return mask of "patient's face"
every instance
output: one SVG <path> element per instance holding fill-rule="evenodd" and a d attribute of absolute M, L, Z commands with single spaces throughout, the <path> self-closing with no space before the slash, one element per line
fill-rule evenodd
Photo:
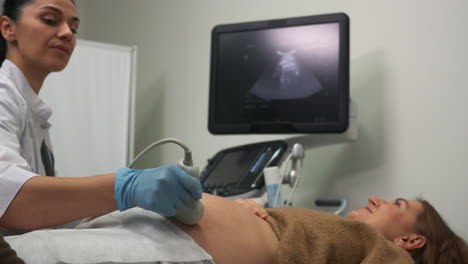
<path fill-rule="evenodd" d="M 388 239 L 392 241 L 396 237 L 411 233 L 413 233 L 417 217 L 423 209 L 422 205 L 420 202 L 413 200 L 408 200 L 400 198 L 390 201 L 383 200 L 377 197 L 369 197 L 369 202 L 368 206 L 362 207 L 350 212 L 347 216 L 347 218 L 363 222 L 372 225 Z"/>

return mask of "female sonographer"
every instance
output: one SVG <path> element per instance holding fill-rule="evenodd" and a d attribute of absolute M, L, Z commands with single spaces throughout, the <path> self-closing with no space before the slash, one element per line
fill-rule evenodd
<path fill-rule="evenodd" d="M 38 96 L 45 78 L 52 72 L 61 71 L 67 64 L 76 44 L 75 34 L 79 26 L 79 21 L 74 0 L 5 0 L 3 6 L 3 15 L 0 19 L 1 38 L 0 39 L 0 111 L 0 226 L 4 235 L 61 225 L 75 220 L 102 215 L 118 209 L 123 210 L 136 206 L 170 216 L 175 214 L 175 210 L 191 199 L 201 199 L 201 183 L 174 164 L 146 170 L 120 169 L 115 173 L 77 178 L 55 177 L 54 160 L 48 131 L 50 126 L 48 120 L 52 111 Z"/>

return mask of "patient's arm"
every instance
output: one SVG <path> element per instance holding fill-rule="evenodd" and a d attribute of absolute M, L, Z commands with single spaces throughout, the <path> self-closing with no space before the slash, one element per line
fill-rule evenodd
<path fill-rule="evenodd" d="M 274 233 L 268 223 L 245 208 L 240 204 L 228 199 L 207 194 L 204 194 L 202 200 L 205 207 L 205 214 L 201 220 L 197 225 L 190 226 L 179 223 L 172 219 L 171 220 L 194 239 L 198 244 L 214 257 L 214 261 L 218 264 L 237 263 L 242 263 L 269 264 L 275 262 L 276 249 L 278 245 L 278 241 Z"/>

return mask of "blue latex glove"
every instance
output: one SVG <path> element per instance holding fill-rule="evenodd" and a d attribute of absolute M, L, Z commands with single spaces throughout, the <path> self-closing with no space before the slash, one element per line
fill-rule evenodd
<path fill-rule="evenodd" d="M 136 206 L 168 216 L 172 216 L 176 213 L 176 209 L 182 206 L 191 199 L 197 200 L 201 199 L 202 193 L 202 189 L 200 181 L 186 172 L 178 166 L 172 164 L 150 169 L 141 170 L 126 168 L 122 168 L 118 169 L 115 180 L 114 194 L 119 210 L 122 211 Z"/>

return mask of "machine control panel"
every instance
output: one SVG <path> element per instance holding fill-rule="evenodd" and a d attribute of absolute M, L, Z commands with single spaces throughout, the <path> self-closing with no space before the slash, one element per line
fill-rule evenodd
<path fill-rule="evenodd" d="M 260 189 L 264 186 L 263 169 L 270 166 L 277 166 L 283 157 L 287 149 L 287 145 L 285 141 L 278 140 L 251 144 L 239 146 L 222 150 L 209 159 L 207 165 L 201 173 L 200 178 L 203 188 L 205 192 L 225 197 L 231 196 L 235 196 L 240 194 L 249 192 L 256 189 Z"/>

